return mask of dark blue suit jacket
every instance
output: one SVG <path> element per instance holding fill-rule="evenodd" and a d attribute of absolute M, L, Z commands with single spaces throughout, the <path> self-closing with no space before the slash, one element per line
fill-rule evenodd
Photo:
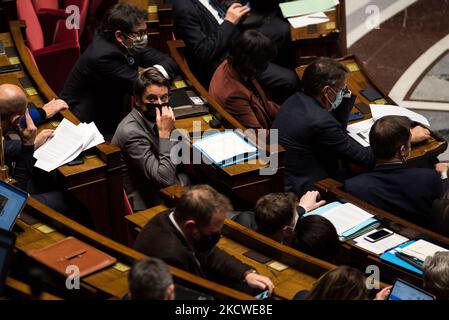
<path fill-rule="evenodd" d="M 212 14 L 197 0 L 173 0 L 174 9 L 173 13 L 174 29 L 177 38 L 182 39 L 186 45 L 186 58 L 192 71 L 204 85 L 209 83 L 216 69 L 226 57 L 231 40 L 238 34 L 238 28 L 228 21 L 219 24 Z"/>
<path fill-rule="evenodd" d="M 370 149 L 363 147 L 348 136 L 345 130 L 347 121 L 355 98 L 354 94 L 351 98 L 344 98 L 340 106 L 333 112 L 328 112 L 313 98 L 302 92 L 298 92 L 289 98 L 281 107 L 272 126 L 273 129 L 278 129 L 280 143 L 286 150 L 286 170 L 285 183 L 286 191 L 292 191 L 299 195 L 312 188 L 316 181 L 329 177 L 334 177 L 338 168 L 338 159 L 346 159 L 367 167 L 373 167 L 375 161 Z"/>
<path fill-rule="evenodd" d="M 441 197 L 444 191 L 447 187 L 446 182 L 441 179 L 440 174 L 433 169 L 423 168 L 408 168 L 403 164 L 385 164 L 377 166 L 372 172 L 362 174 L 345 181 L 345 190 L 357 197 L 375 206 L 394 214 L 415 222 L 429 223 L 431 217 L 433 201 Z"/>
<path fill-rule="evenodd" d="M 117 45 L 106 40 L 101 34 L 97 33 L 92 42 L 73 67 L 61 93 L 60 97 L 67 102 L 71 110 L 81 122 L 94 122 L 102 133 L 112 136 L 118 124 L 125 117 L 125 97 L 132 92 L 133 85 L 138 75 L 138 67 L 149 67 L 157 64 L 162 66 L 171 77 L 178 72 L 178 67 L 175 61 L 167 55 L 149 46 L 137 54 L 127 56 Z"/>

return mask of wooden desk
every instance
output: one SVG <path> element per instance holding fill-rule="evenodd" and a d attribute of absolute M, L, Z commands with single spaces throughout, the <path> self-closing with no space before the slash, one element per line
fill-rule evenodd
<path fill-rule="evenodd" d="M 104 143 L 84 153 L 84 164 L 76 166 L 61 166 L 57 171 L 62 181 L 63 186 L 75 196 L 89 210 L 96 230 L 126 244 L 126 230 L 123 225 L 119 223 L 124 215 L 125 209 L 123 201 L 123 190 L 121 173 L 122 163 L 119 147 Z M 35 65 L 25 45 L 21 29 L 24 25 L 19 21 L 10 21 L 10 27 L 11 33 L 0 33 L 0 39 L 4 40 L 8 55 L 0 55 L 0 64 L 10 64 L 12 60 L 16 64 L 18 59 L 21 64 L 22 70 L 18 72 L 0 74 L 0 83 L 9 83 L 19 85 L 27 94 L 27 98 L 38 107 L 42 107 L 45 103 L 57 97 L 45 81 Z M 39 130 L 46 128 L 55 128 L 63 117 L 78 125 L 79 121 L 69 110 L 65 110 L 41 126 Z M 20 81 L 26 78 L 26 82 Z"/>
<path fill-rule="evenodd" d="M 314 25 L 311 25 L 300 28 L 294 28 L 290 25 L 291 31 L 291 39 L 295 48 L 296 60 L 296 65 L 300 65 L 308 63 L 315 57 L 321 56 L 338 57 L 342 57 L 347 54 L 346 29 L 345 0 L 341 0 L 339 5 L 336 6 L 335 10 L 325 12 L 330 21 Z"/>
<path fill-rule="evenodd" d="M 10 300 L 14 300 L 18 299 L 23 300 L 62 300 L 61 298 L 46 292 L 43 292 L 39 298 L 36 298 L 32 293 L 31 287 L 27 284 L 11 277 L 7 277 L 5 285 L 5 295 L 6 299 Z"/>
<path fill-rule="evenodd" d="M 68 236 L 73 236 L 103 251 L 116 258 L 119 264 L 129 267 L 136 261 L 145 258 L 143 254 L 122 245 L 95 232 L 73 221 L 45 206 L 30 197 L 24 212 L 39 221 L 29 226 L 21 217 L 16 223 L 24 231 L 17 236 L 15 261 L 11 269 L 13 276 L 24 277 L 31 266 L 40 266 L 47 277 L 48 290 L 60 297 L 69 298 L 96 299 L 122 298 L 128 289 L 127 276 L 129 271 L 124 269 L 119 270 L 117 265 L 106 268 L 81 279 L 80 290 L 66 290 L 65 285 L 65 278 L 42 265 L 35 260 L 26 255 L 26 250 L 43 248 Z M 176 268 L 170 268 L 176 282 L 191 288 L 214 296 L 218 298 L 251 299 L 251 297 L 236 291 L 195 276 Z M 42 225 L 46 226 L 43 230 Z"/>
<path fill-rule="evenodd" d="M 338 60 L 350 70 L 347 81 L 348 87 L 357 97 L 354 105 L 362 103 L 369 108 L 369 104 L 396 104 L 380 86 L 376 82 L 370 75 L 361 62 L 356 56 L 351 55 Z M 413 146 L 409 160 L 407 161 L 407 165 L 412 166 L 418 166 L 422 167 L 433 166 L 438 155 L 446 150 L 447 146 L 447 141 L 439 135 L 432 131 L 432 137 L 425 142 Z M 371 87 L 381 94 L 383 98 L 374 102 L 371 102 L 362 95 L 360 93 L 360 89 Z M 295 69 L 301 79 L 306 66 L 304 65 Z M 366 120 L 372 118 L 371 113 L 365 114 L 363 119 L 354 121 L 350 123 Z M 354 113 L 359 112 L 355 105 L 352 111 Z"/>
<path fill-rule="evenodd" d="M 245 263 L 256 269 L 259 273 L 271 278 L 275 286 L 274 296 L 283 299 L 290 299 L 300 290 L 310 289 L 317 278 L 327 271 L 334 268 L 335 265 L 320 260 L 278 243 L 266 237 L 244 227 L 226 218 L 222 232 L 222 236 L 218 244 L 218 247 Z M 138 232 L 155 216 L 168 209 L 166 206 L 162 205 L 130 215 L 125 216 L 129 223 L 130 229 Z M 264 264 L 255 261 L 242 254 L 249 250 L 256 251 L 272 259 Z M 288 267 L 282 271 L 277 271 L 267 266 L 274 261 L 278 261 Z"/>
<path fill-rule="evenodd" d="M 268 155 L 279 157 L 276 174 L 270 175 L 260 175 L 260 169 L 269 167 L 269 163 L 260 158 L 253 162 L 245 162 L 221 168 L 213 165 L 202 164 L 194 166 L 196 178 L 201 182 L 209 183 L 230 197 L 235 205 L 241 210 L 251 208 L 262 195 L 269 193 L 283 190 L 283 174 L 284 170 L 283 159 L 285 150 L 278 144 L 271 146 L 269 145 L 264 148 L 260 143 L 259 148 Z M 249 132 L 233 117 L 228 113 L 211 97 L 207 91 L 198 81 L 192 73 L 184 58 L 183 51 L 185 47 L 184 42 L 180 40 L 168 41 L 170 52 L 180 68 L 185 82 L 196 90 L 198 94 L 208 102 L 210 114 L 221 120 L 222 126 L 217 130 L 234 129 L 240 129 L 249 139 L 257 144 L 257 138 Z M 176 121 L 176 127 L 185 129 L 192 134 L 193 126 L 193 121 L 201 121 L 201 132 L 211 128 L 205 121 L 203 117 L 194 117 Z"/>
<path fill-rule="evenodd" d="M 429 230 L 371 205 L 341 190 L 344 185 L 332 179 L 324 179 L 315 184 L 323 199 L 327 200 L 327 202 L 337 201 L 343 199 L 381 218 L 381 227 L 385 227 L 410 239 L 420 239 L 424 238 L 429 241 L 436 244 L 449 249 L 449 238 Z M 348 253 L 345 255 L 346 263 L 358 266 L 366 266 L 372 264 L 379 266 L 381 279 L 386 282 L 392 283 L 395 278 L 401 278 L 411 282 L 422 287 L 422 277 L 416 274 L 399 267 L 389 264 L 380 260 L 379 256 L 355 246 L 353 239 L 341 244 Z"/>

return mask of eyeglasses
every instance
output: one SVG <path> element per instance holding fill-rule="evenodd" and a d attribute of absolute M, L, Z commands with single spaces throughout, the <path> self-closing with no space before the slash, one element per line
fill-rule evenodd
<path fill-rule="evenodd" d="M 144 30 L 143 30 L 136 32 L 132 32 L 128 33 L 128 35 L 132 35 L 137 37 L 140 38 L 141 38 L 148 34 L 148 30 L 146 29 Z"/>
<path fill-rule="evenodd" d="M 337 93 L 341 91 L 343 92 L 343 95 L 351 94 L 351 92 L 346 84 L 344 87 L 339 90 L 335 91 L 330 85 L 330 87 L 334 93 Z"/>

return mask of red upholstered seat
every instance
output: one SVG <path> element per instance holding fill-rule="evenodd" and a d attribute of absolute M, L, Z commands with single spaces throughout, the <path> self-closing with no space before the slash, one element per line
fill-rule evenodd
<path fill-rule="evenodd" d="M 65 19 L 57 21 L 55 25 L 55 30 L 51 35 L 50 45 L 46 45 L 44 41 L 44 34 L 40 23 L 34 8 L 30 0 L 16 0 L 18 16 L 20 20 L 24 20 L 26 24 L 26 35 L 29 49 L 40 72 L 53 90 L 58 94 L 62 89 L 65 81 L 72 67 L 80 56 L 79 38 L 77 29 L 67 29 L 65 25 Z"/>
<path fill-rule="evenodd" d="M 79 35 L 81 36 L 84 31 L 87 16 L 89 7 L 89 0 L 32 0 L 34 7 L 42 27 L 44 34 L 44 39 L 46 44 L 50 43 L 52 39 L 51 35 L 55 33 L 57 21 L 61 19 L 65 19 L 73 12 L 66 13 L 66 7 L 73 5 L 78 6 L 80 15 Z"/>

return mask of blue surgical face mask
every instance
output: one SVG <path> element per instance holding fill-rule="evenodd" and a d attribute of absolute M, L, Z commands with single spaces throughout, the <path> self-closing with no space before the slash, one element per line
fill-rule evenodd
<path fill-rule="evenodd" d="M 343 89 L 336 93 L 336 97 L 334 101 L 335 102 L 331 102 L 328 98 L 328 100 L 331 104 L 330 112 L 331 111 L 337 109 L 338 107 L 341 103 L 344 97 L 345 92 L 344 91 Z M 335 94 L 335 92 L 331 87 L 331 89 Z"/>

